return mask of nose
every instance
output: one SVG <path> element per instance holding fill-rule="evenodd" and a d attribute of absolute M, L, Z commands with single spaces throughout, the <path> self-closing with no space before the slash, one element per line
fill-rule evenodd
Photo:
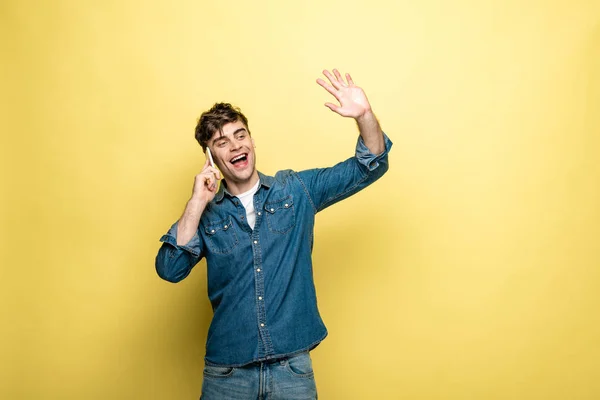
<path fill-rule="evenodd" d="M 230 152 L 234 152 L 239 149 L 240 149 L 242 145 L 241 144 L 234 141 L 233 141 L 231 142 L 230 143 Z"/>

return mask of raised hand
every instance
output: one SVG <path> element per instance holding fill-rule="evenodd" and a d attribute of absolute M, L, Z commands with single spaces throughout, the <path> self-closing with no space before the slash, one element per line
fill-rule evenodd
<path fill-rule="evenodd" d="M 317 83 L 334 96 L 339 103 L 339 106 L 330 102 L 324 104 L 333 111 L 345 117 L 359 118 L 371 111 L 371 106 L 362 88 L 355 85 L 349 73 L 345 73 L 346 81 L 341 75 L 337 69 L 333 69 L 333 74 L 327 70 L 323 70 L 323 74 L 329 79 L 330 84 L 322 79 L 317 79 Z"/>

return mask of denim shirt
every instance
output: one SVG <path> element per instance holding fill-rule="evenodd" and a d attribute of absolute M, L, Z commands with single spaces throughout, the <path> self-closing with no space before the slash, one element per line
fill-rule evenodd
<path fill-rule="evenodd" d="M 295 172 L 290 170 L 278 171 L 273 178 L 259 173 L 260 185 L 253 198 L 256 215 L 255 228 L 251 229 L 246 220 L 246 210 L 237 197 L 229 194 L 223 184 L 202 214 L 196 234 L 186 245 L 176 245 L 177 223 L 160 239 L 163 243 L 156 258 L 156 270 L 160 277 L 171 282 L 177 282 L 185 278 L 196 264 L 205 256 L 207 263 L 208 294 L 214 313 L 207 337 L 205 361 L 209 364 L 234 367 L 291 355 L 314 348 L 326 337 L 327 331 L 318 311 L 312 268 L 313 231 L 316 213 L 337 202 L 354 194 L 380 178 L 388 170 L 388 153 L 393 143 L 385 136 L 385 152 L 373 156 L 359 136 L 355 156 L 332 167 Z"/>

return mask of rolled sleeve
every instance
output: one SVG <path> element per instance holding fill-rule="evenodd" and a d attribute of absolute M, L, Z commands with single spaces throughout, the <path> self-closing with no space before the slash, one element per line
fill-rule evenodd
<path fill-rule="evenodd" d="M 161 278 L 170 282 L 179 282 L 190 274 L 192 268 L 199 262 L 202 257 L 202 243 L 197 232 L 188 243 L 184 245 L 177 245 L 177 223 L 174 223 L 167 233 L 159 239 L 163 243 L 157 255 L 155 264 L 157 273 Z"/>
<path fill-rule="evenodd" d="M 365 166 L 369 171 L 373 171 L 379 167 L 379 161 L 386 158 L 393 144 L 386 134 L 383 132 L 384 138 L 385 149 L 381 154 L 377 155 L 372 154 L 368 147 L 365 144 L 361 136 L 359 136 L 356 147 L 356 151 L 355 155 L 359 163 Z"/>
<path fill-rule="evenodd" d="M 200 238 L 197 232 L 187 244 L 183 245 L 177 245 L 177 231 L 178 223 L 173 224 L 167 233 L 161 237 L 160 242 L 167 243 L 179 249 L 190 252 L 193 255 L 197 257 L 200 256 L 201 250 L 200 242 Z"/>

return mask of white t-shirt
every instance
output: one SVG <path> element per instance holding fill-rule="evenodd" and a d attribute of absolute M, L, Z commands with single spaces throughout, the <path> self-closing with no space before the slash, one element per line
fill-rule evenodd
<path fill-rule="evenodd" d="M 247 221 L 252 230 L 254 229 L 256 218 L 255 210 L 253 202 L 253 196 L 257 191 L 261 180 L 258 180 L 254 187 L 248 191 L 244 193 L 235 196 L 240 199 L 241 202 L 245 208 Z"/>

